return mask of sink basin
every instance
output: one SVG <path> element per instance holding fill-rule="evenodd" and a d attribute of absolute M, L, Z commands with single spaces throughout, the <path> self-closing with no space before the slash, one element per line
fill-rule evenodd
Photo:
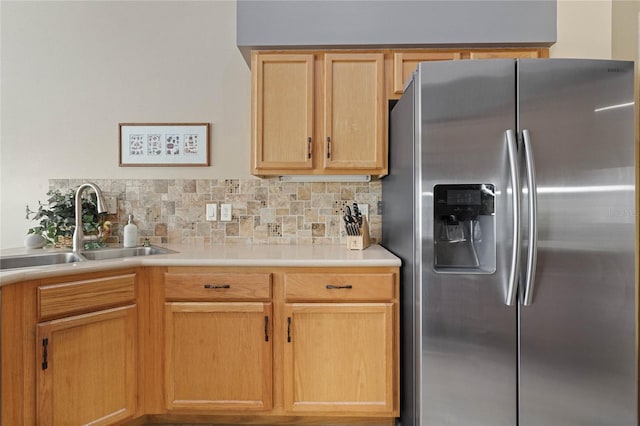
<path fill-rule="evenodd" d="M 83 251 L 79 253 L 71 252 L 59 252 L 16 255 L 0 257 L 0 271 L 11 269 L 43 266 L 77 262 L 91 260 L 103 260 L 152 255 L 174 253 L 176 251 L 154 246 L 149 247 L 134 247 L 130 248 L 118 247 Z"/>
<path fill-rule="evenodd" d="M 74 253 L 70 252 L 58 252 L 56 253 L 45 253 L 22 255 L 0 257 L 0 270 L 51 265 L 77 262 L 83 260 L 81 257 Z"/>
<path fill-rule="evenodd" d="M 83 257 L 89 260 L 102 260 L 141 256 L 146 256 L 160 254 L 176 253 L 174 251 L 158 247 L 152 246 L 150 247 L 135 247 L 127 248 L 123 247 L 113 248 L 107 248 L 88 251 L 84 251 L 80 253 Z"/>

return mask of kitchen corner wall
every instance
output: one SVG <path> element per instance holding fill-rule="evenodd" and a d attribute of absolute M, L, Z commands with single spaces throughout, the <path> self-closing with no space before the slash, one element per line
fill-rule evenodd
<path fill-rule="evenodd" d="M 118 200 L 118 213 L 107 218 L 113 223 L 112 242 L 122 241 L 123 228 L 130 213 L 134 215 L 134 221 L 139 228 L 140 241 L 147 237 L 153 243 L 176 243 L 200 246 L 212 244 L 340 244 L 345 242 L 343 208 L 356 202 L 360 205 L 368 204 L 370 233 L 374 243 L 381 240 L 381 217 L 378 211 L 378 204 L 381 200 L 381 181 L 366 183 L 304 183 L 282 182 L 277 178 L 261 179 L 242 179 L 56 179 L 50 181 L 50 188 L 66 192 L 87 181 L 95 182 L 103 191 L 105 196 L 115 196 Z M 205 203 L 232 203 L 232 218 L 231 222 L 205 221 Z"/>

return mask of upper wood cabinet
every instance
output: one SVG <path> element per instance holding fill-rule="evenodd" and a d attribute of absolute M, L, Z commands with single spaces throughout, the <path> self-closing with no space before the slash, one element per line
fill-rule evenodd
<path fill-rule="evenodd" d="M 408 50 L 402 49 L 392 51 L 392 61 L 393 81 L 388 83 L 389 91 L 389 99 L 399 99 L 403 93 L 404 87 L 412 73 L 417 67 L 418 63 L 423 62 L 447 60 L 484 59 L 504 59 L 527 58 L 544 58 L 548 57 L 548 48 L 532 48 L 459 49 L 412 49 Z"/>
<path fill-rule="evenodd" d="M 256 175 L 313 174 L 364 174 L 383 175 L 387 173 L 386 102 L 384 72 L 384 53 L 333 53 L 317 52 L 294 54 L 275 52 L 252 52 L 252 173 Z"/>
<path fill-rule="evenodd" d="M 386 145 L 385 124 L 386 104 L 384 94 L 384 55 L 380 53 L 336 53 L 324 55 L 325 80 L 324 101 L 324 138 L 325 144 L 324 169 L 356 170 L 360 169 L 381 172 L 385 167 Z"/>
<path fill-rule="evenodd" d="M 252 56 L 252 156 L 253 160 L 252 169 L 266 174 L 270 170 L 294 169 L 309 170 L 313 167 L 312 154 L 312 140 L 314 136 L 314 54 L 261 54 Z"/>
<path fill-rule="evenodd" d="M 446 60 L 454 60 L 461 59 L 461 53 L 457 51 L 432 51 L 428 52 L 420 51 L 402 51 L 393 53 L 393 90 L 394 94 L 403 94 L 404 85 L 420 62 Z"/>
<path fill-rule="evenodd" d="M 548 50 L 535 48 L 533 49 L 514 49 L 492 50 L 473 50 L 469 51 L 469 59 L 504 59 L 527 58 L 539 58 L 548 57 Z"/>

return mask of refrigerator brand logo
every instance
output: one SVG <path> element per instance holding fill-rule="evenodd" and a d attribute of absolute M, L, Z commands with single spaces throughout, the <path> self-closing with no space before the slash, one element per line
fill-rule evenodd
<path fill-rule="evenodd" d="M 608 68 L 607 71 L 610 72 L 624 72 L 624 70 L 620 68 Z"/>
<path fill-rule="evenodd" d="M 609 216 L 612 217 L 635 217 L 636 215 L 635 209 L 633 207 L 627 208 L 617 208 L 614 207 L 610 208 L 610 212 Z"/>

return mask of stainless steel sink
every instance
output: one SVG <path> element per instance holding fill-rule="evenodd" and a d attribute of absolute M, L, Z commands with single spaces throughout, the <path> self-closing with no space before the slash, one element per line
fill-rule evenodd
<path fill-rule="evenodd" d="M 58 252 L 54 253 L 44 253 L 10 256 L 0 257 L 0 270 L 14 269 L 16 268 L 33 267 L 78 262 L 83 260 L 78 254 L 71 252 Z"/>
<path fill-rule="evenodd" d="M 149 247 L 137 247 L 127 248 L 123 247 L 113 248 L 107 248 L 80 252 L 81 256 L 89 260 L 102 260 L 141 256 L 146 256 L 160 254 L 176 253 L 174 251 L 159 247 L 151 246 Z"/>
<path fill-rule="evenodd" d="M 0 257 L 0 271 L 3 270 L 52 265 L 94 260 L 103 260 L 162 254 L 177 253 L 174 251 L 154 246 L 148 247 L 140 247 L 126 248 L 122 247 L 95 249 L 97 250 L 88 250 L 77 253 L 73 252 L 58 252 L 17 255 Z"/>

